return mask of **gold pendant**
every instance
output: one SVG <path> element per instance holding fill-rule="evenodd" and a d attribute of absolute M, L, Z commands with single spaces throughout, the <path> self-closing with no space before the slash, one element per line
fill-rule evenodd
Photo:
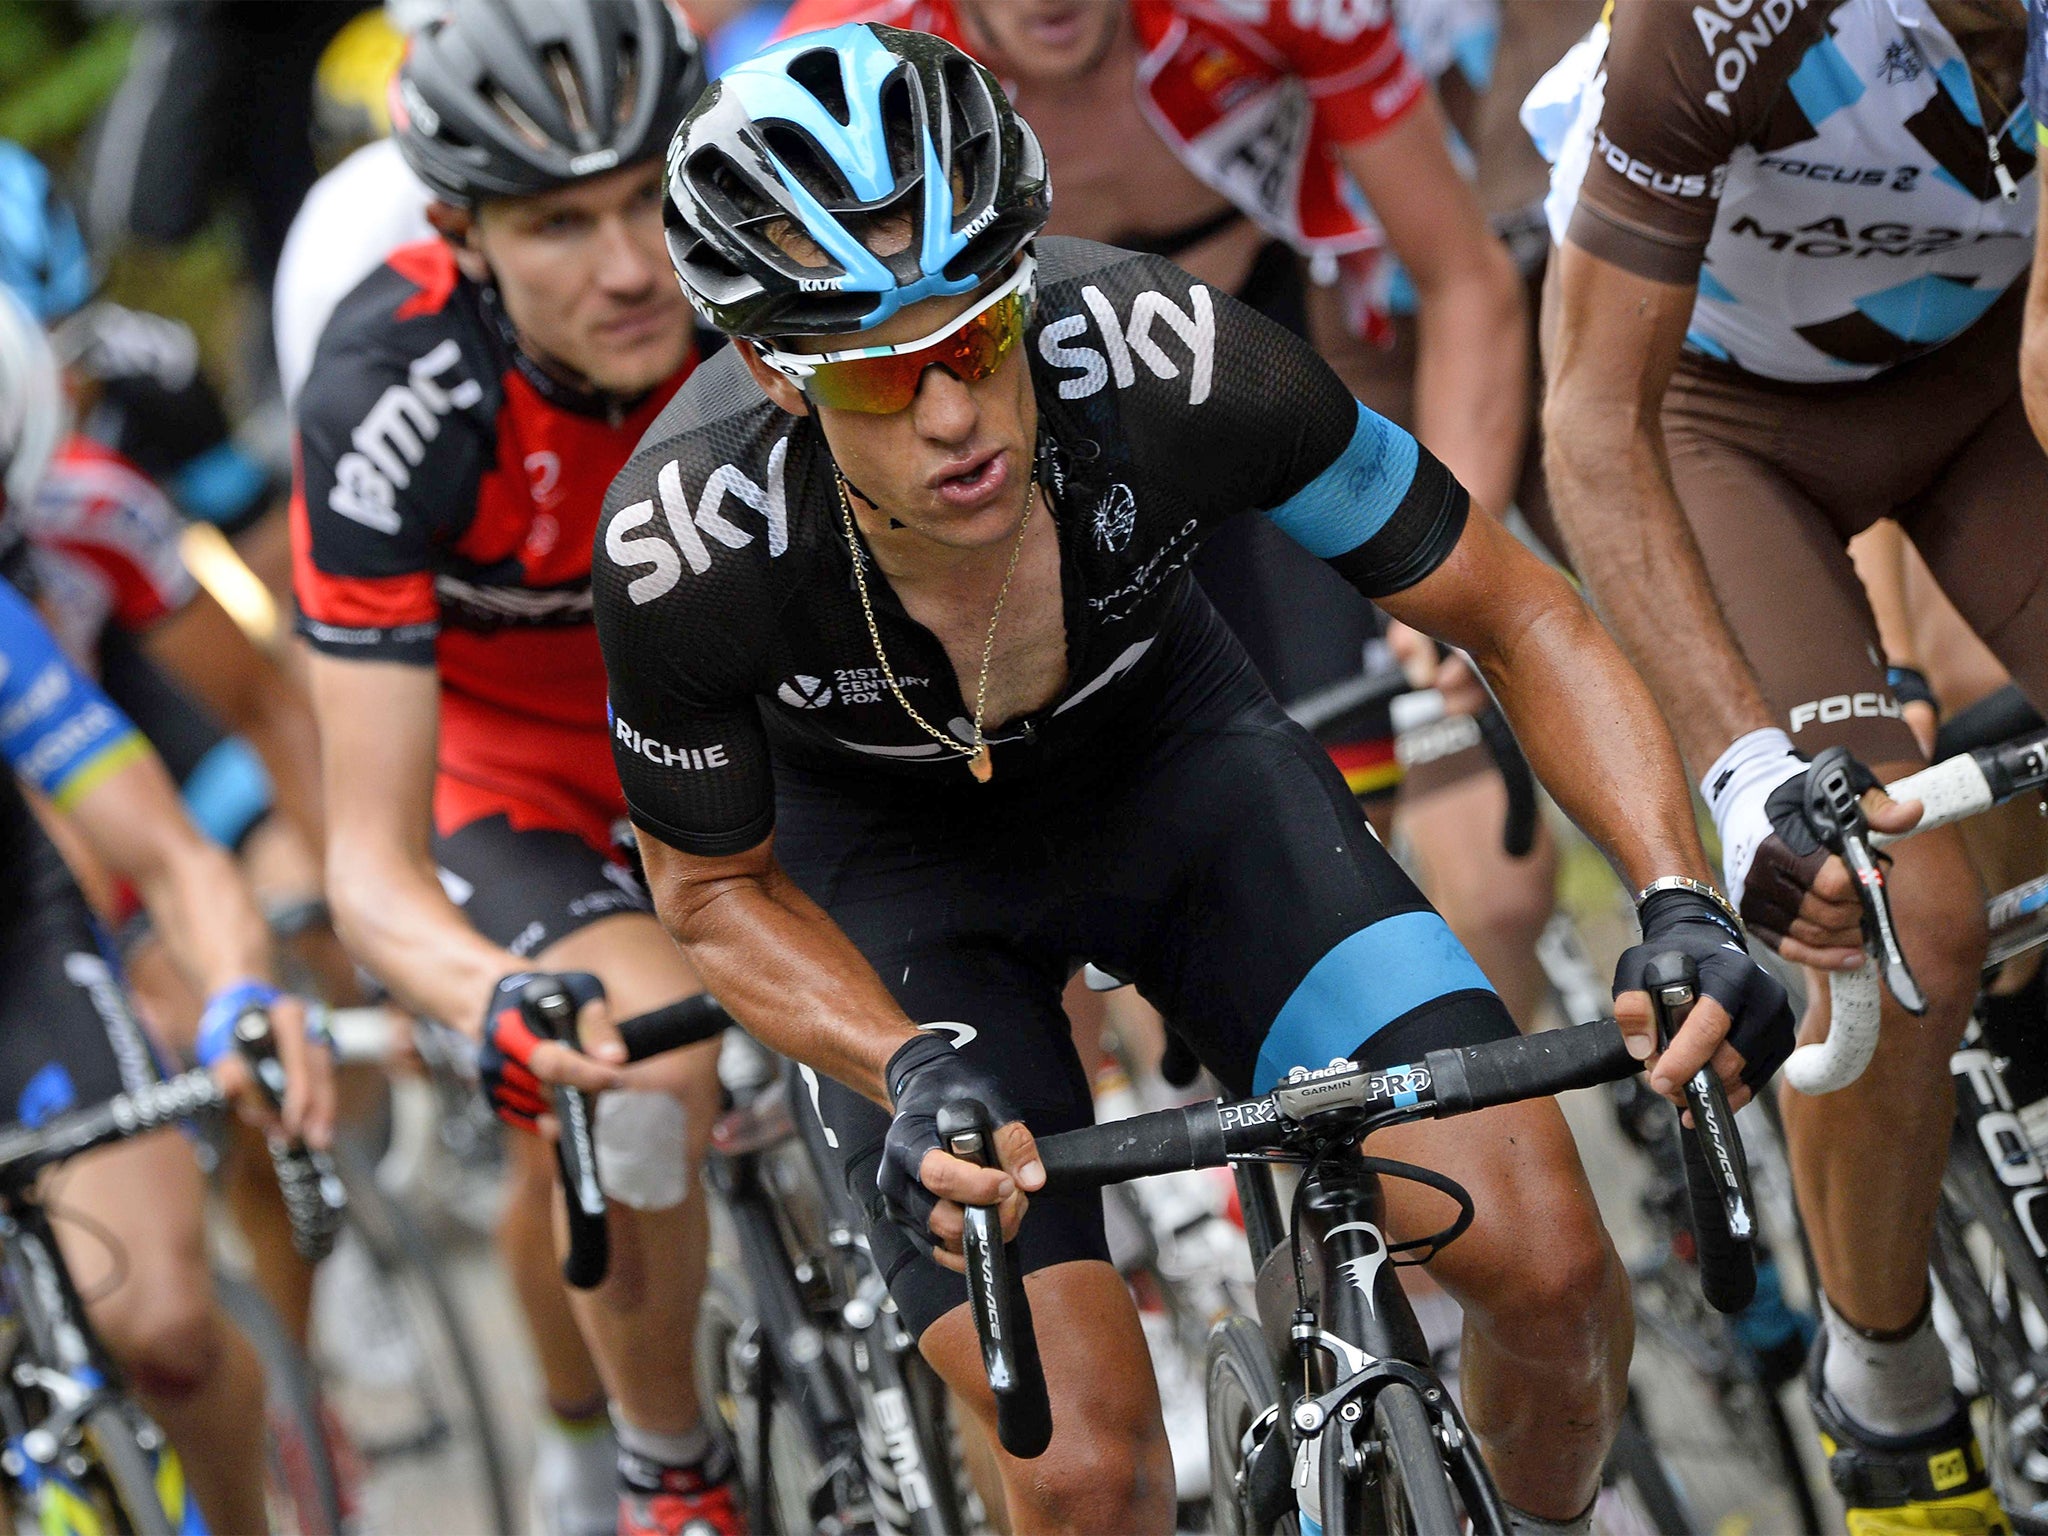
<path fill-rule="evenodd" d="M 967 762 L 974 779 L 983 784 L 990 782 L 992 775 L 992 759 L 987 742 L 982 742 Z"/>

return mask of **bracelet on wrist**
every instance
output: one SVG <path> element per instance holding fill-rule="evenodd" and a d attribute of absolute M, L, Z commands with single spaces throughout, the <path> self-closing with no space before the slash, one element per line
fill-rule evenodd
<path fill-rule="evenodd" d="M 1711 884 L 1686 877 L 1673 875 L 1662 877 L 1652 881 L 1636 894 L 1635 905 L 1639 911 L 1651 897 L 1665 891 L 1683 891 L 1702 898 L 1717 908 L 1738 937 L 1743 936 L 1745 931 L 1738 911 L 1723 893 Z"/>
<path fill-rule="evenodd" d="M 209 998 L 202 1013 L 194 1046 L 194 1055 L 201 1066 L 210 1067 L 234 1047 L 234 1025 L 242 1014 L 251 1009 L 267 1009 L 282 997 L 280 989 L 268 982 L 253 978 L 243 978 L 219 989 Z"/>

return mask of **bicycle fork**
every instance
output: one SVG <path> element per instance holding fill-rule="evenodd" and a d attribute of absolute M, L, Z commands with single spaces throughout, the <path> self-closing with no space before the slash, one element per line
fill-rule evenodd
<path fill-rule="evenodd" d="M 76 1288 L 56 1251 L 53 1235 L 39 1209 L 31 1207 L 0 1215 L 0 1263 L 21 1329 L 5 1366 L 12 1386 L 6 1405 L 6 1439 L 0 1447 L 0 1469 L 38 1503 L 46 1530 L 97 1532 L 102 1523 L 94 1507 L 81 1496 L 78 1481 L 89 1469 L 77 1446 L 85 1418 L 104 1403 L 119 1402 L 110 1388 L 111 1370 L 86 1323 Z M 152 1459 L 157 1497 L 173 1529 L 183 1536 L 206 1536 L 206 1527 L 187 1486 L 176 1454 L 153 1421 L 138 1416 L 135 1441 Z M 31 1392 L 48 1405 L 41 1422 L 30 1425 L 21 1414 Z"/>
<path fill-rule="evenodd" d="M 1362 1167 L 1341 1163 L 1309 1171 L 1295 1206 L 1300 1215 L 1299 1241 L 1318 1312 L 1285 1303 L 1294 1286 L 1290 1245 L 1275 1248 L 1260 1277 L 1261 1315 L 1266 1318 L 1269 1343 L 1282 1310 L 1291 1313 L 1281 1357 L 1290 1363 L 1282 1398 L 1294 1447 L 1290 1483 L 1301 1512 L 1303 1536 L 1363 1528 L 1353 1497 L 1377 1464 L 1370 1428 L 1374 1400 L 1390 1382 L 1405 1382 L 1421 1397 L 1447 1471 L 1463 1497 L 1476 1532 L 1504 1530 L 1504 1515 L 1463 1416 L 1429 1365 L 1429 1349 L 1403 1289 L 1385 1231 L 1383 1192 L 1377 1175 Z M 1274 1455 L 1279 1447 L 1263 1443 L 1253 1454 Z M 1260 1468 L 1248 1467 L 1248 1477 L 1258 1480 Z"/>

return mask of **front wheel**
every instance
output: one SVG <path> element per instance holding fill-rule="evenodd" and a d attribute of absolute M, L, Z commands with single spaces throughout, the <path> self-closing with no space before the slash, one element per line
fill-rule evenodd
<path fill-rule="evenodd" d="M 175 1475 L 160 1488 L 155 1458 L 141 1445 L 134 1425 L 120 1407 L 107 1403 L 88 1411 L 82 1424 L 82 1440 L 91 1467 L 85 1483 L 100 1482 L 112 1501 L 113 1529 L 135 1536 L 174 1536 L 174 1530 L 184 1527 L 184 1508 L 192 1496 Z M 176 1528 L 164 1505 L 168 1494 L 181 1508 Z M 68 1514 L 60 1514 L 58 1529 L 72 1529 Z M 45 1529 L 51 1528 L 45 1509 Z"/>
<path fill-rule="evenodd" d="M 1209 1336 L 1205 1377 L 1211 1485 L 1211 1527 L 1220 1536 L 1291 1536 L 1299 1529 L 1296 1517 L 1288 1512 L 1271 1521 L 1259 1507 L 1267 1502 L 1250 1486 L 1246 1471 L 1247 1456 L 1255 1443 L 1252 1427 L 1280 1402 L 1281 1386 L 1261 1329 L 1248 1317 L 1233 1315 L 1217 1323 Z M 1276 1421 L 1264 1433 L 1282 1434 Z"/>
<path fill-rule="evenodd" d="M 1464 1529 L 1429 1413 L 1416 1389 L 1402 1380 L 1383 1385 L 1374 1401 L 1372 1420 L 1379 1451 L 1377 1478 L 1379 1501 L 1384 1523 L 1379 1528 L 1392 1536 L 1439 1536 Z"/>

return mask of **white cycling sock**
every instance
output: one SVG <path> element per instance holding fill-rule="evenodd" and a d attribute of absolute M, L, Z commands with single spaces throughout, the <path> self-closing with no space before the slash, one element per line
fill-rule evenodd
<path fill-rule="evenodd" d="M 1947 1352 L 1932 1324 L 1931 1308 L 1902 1338 L 1877 1338 L 1849 1323 L 1823 1297 L 1823 1316 L 1828 1338 L 1823 1370 L 1825 1387 L 1857 1425 L 1883 1435 L 1906 1436 L 1933 1429 L 1949 1418 L 1955 1408 L 1955 1394 Z"/>
<path fill-rule="evenodd" d="M 1594 1504 L 1590 1504 L 1579 1516 L 1563 1521 L 1550 1520 L 1530 1514 L 1503 1502 L 1509 1536 L 1590 1536 L 1594 1514 L 1598 1499 Z"/>
<path fill-rule="evenodd" d="M 592 1414 L 565 1416 L 551 1410 L 538 1415 L 530 1492 L 533 1507 L 531 1525 L 540 1536 L 615 1536 L 618 1514 L 617 1445 L 610 1423 L 601 1407 Z"/>
<path fill-rule="evenodd" d="M 701 1422 L 689 1431 L 679 1434 L 662 1433 L 644 1430 L 630 1422 L 615 1403 L 610 1410 L 619 1451 L 620 1476 L 631 1482 L 658 1480 L 658 1472 L 652 1480 L 645 1476 L 644 1469 L 692 1468 L 705 1461 L 714 1446 L 709 1431 Z M 640 1464 L 629 1471 L 629 1462 Z"/>

